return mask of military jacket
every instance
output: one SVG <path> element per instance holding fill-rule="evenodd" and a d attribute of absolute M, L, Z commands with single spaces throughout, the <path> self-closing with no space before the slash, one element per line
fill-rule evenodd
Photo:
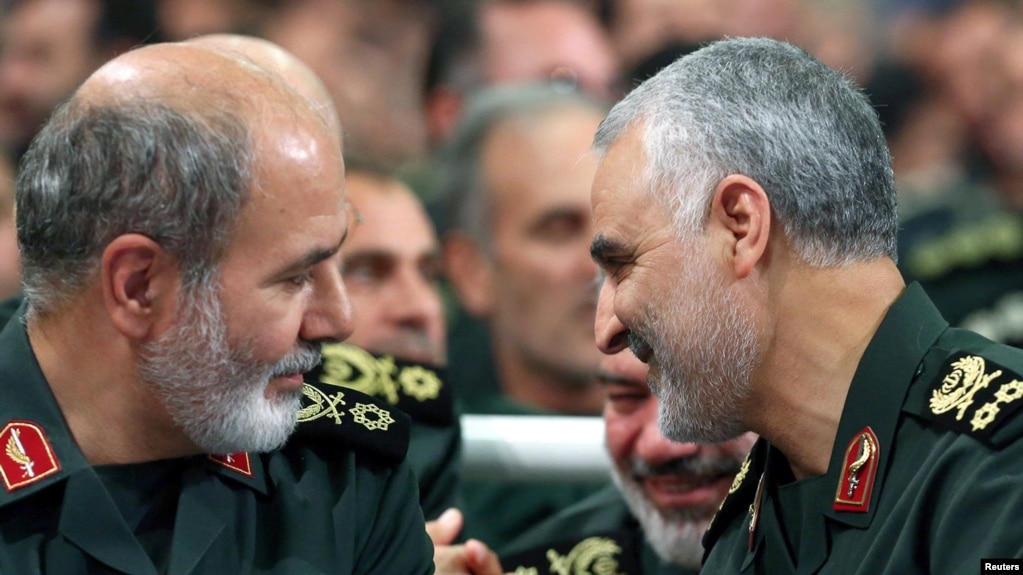
<path fill-rule="evenodd" d="M 307 379 L 323 385 L 350 388 L 372 396 L 382 403 L 400 410 L 410 416 L 412 422 L 407 459 L 418 480 L 421 507 L 427 520 L 433 520 L 450 507 L 461 507 L 458 497 L 460 490 L 461 428 L 455 407 L 451 387 L 445 380 L 444 371 L 438 367 L 411 363 L 389 355 L 376 355 L 350 344 L 334 343 L 323 345 L 323 360 L 320 366 L 307 375 Z"/>
<path fill-rule="evenodd" d="M 900 268 L 907 281 L 919 281 L 943 316 L 953 325 L 976 331 L 996 341 L 1023 348 L 1023 213 L 1010 211 L 986 204 L 974 194 L 967 197 L 976 207 L 967 208 L 958 204 L 924 213 L 905 222 L 900 237 Z"/>
<path fill-rule="evenodd" d="M 632 514 L 617 488 L 609 486 L 537 526 L 509 545 L 508 550 L 500 556 L 503 567 L 517 575 L 538 575 L 552 573 L 569 573 L 573 575 L 696 575 L 699 570 L 666 563 L 660 558 L 646 540 L 641 526 Z"/>
<path fill-rule="evenodd" d="M 1023 402 L 1023 351 L 994 343 L 966 330 L 950 329 L 918 284 L 911 284 L 889 310 L 860 361 L 846 399 L 826 475 L 794 481 L 785 456 L 762 438 L 755 446 L 703 541 L 707 551 L 704 573 L 754 573 L 774 575 L 824 573 L 883 575 L 980 573 L 982 559 L 1023 558 L 1023 440 L 1023 418 L 1017 413 Z"/>
<path fill-rule="evenodd" d="M 23 324 L 16 317 L 0 334 L 0 558 L 0 574 L 23 575 L 42 573 L 61 575 L 117 573 L 134 574 L 381 574 L 433 574 L 432 546 L 425 533 L 414 476 L 403 461 L 409 422 L 358 392 L 306 389 L 298 430 L 282 450 L 263 454 L 204 455 L 131 465 L 91 466 L 78 448 L 32 352 Z"/>

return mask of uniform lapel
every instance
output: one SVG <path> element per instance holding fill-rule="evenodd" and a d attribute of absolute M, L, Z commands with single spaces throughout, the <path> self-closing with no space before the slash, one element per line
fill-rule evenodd
<path fill-rule="evenodd" d="M 88 555 L 118 571 L 134 575 L 156 575 L 157 571 L 148 555 L 140 545 L 97 475 L 92 469 L 85 469 L 68 478 L 65 493 L 59 528 L 61 535 Z"/>
<path fill-rule="evenodd" d="M 833 447 L 828 473 L 828 483 L 836 492 L 826 501 L 825 516 L 832 520 L 857 528 L 867 528 L 873 519 L 885 481 L 902 407 L 910 385 L 918 372 L 926 352 L 948 326 L 917 284 L 911 284 L 891 307 L 861 359 L 848 394 Z M 848 447 L 868 427 L 876 437 L 876 473 L 865 509 L 858 511 L 845 511 L 835 501 L 840 488 L 844 493 L 849 483 Z M 913 332 L 908 334 L 905 326 L 912 326 Z"/>
<path fill-rule="evenodd" d="M 235 489 L 249 490 L 263 496 L 269 491 L 264 459 L 258 455 L 245 453 L 205 458 L 201 464 L 189 468 L 184 475 L 175 524 L 168 575 L 187 575 L 194 572 L 205 556 L 213 550 L 238 511 Z M 239 551 L 235 542 L 236 548 L 230 549 L 228 555 L 235 557 Z M 222 546 L 217 548 L 219 553 L 226 551 Z"/>

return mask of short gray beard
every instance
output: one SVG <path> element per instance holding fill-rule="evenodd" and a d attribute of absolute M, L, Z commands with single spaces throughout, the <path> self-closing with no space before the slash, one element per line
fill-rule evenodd
<path fill-rule="evenodd" d="M 278 376 L 308 371 L 320 361 L 318 346 L 303 342 L 286 356 L 271 364 L 254 360 L 250 344 L 233 350 L 228 343 L 227 328 L 217 288 L 209 283 L 187 290 L 179 303 L 178 320 L 162 337 L 141 347 L 137 366 L 141 378 L 168 412 L 175 424 L 204 452 L 213 453 L 256 452 L 271 451 L 282 446 L 295 428 L 302 392 L 297 391 L 268 398 L 264 395 L 270 380 Z"/>
<path fill-rule="evenodd" d="M 663 435 L 672 440 L 682 442 L 716 443 L 733 439 L 747 430 L 741 420 L 741 411 L 752 392 L 752 373 L 760 354 L 758 329 L 754 320 L 736 294 L 728 290 L 706 253 L 694 250 L 685 256 L 687 263 L 678 279 L 679 287 L 667 294 L 670 303 L 666 312 L 658 313 L 649 303 L 645 314 L 650 320 L 649 333 L 639 333 L 637 346 L 648 345 L 653 349 L 659 372 L 651 372 L 648 383 L 660 402 L 659 422 Z"/>
<path fill-rule="evenodd" d="M 626 502 L 632 514 L 639 522 L 643 530 L 645 539 L 661 559 L 668 563 L 690 568 L 700 568 L 704 551 L 701 541 L 710 519 L 703 517 L 703 513 L 696 514 L 687 509 L 680 510 L 668 517 L 648 498 L 640 485 L 617 465 L 612 465 L 612 478 Z"/>

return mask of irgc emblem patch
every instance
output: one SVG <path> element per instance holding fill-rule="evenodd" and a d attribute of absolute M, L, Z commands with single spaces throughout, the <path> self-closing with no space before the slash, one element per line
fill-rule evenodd
<path fill-rule="evenodd" d="M 54 452 L 41 427 L 34 423 L 26 421 L 10 421 L 0 431 L 0 476 L 5 488 L 9 492 L 28 486 L 58 472 L 61 468 Z"/>
<path fill-rule="evenodd" d="M 930 418 L 952 428 L 987 440 L 1000 424 L 1023 404 L 1023 377 L 981 356 L 958 353 L 950 358 L 936 380 L 929 398 L 928 405 Z"/>

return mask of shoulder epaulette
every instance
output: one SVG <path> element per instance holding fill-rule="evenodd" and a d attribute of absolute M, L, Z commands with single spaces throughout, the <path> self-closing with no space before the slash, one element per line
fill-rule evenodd
<path fill-rule="evenodd" d="M 327 385 L 354 389 L 379 400 L 408 414 L 414 421 L 440 426 L 449 426 L 455 423 L 453 395 L 448 386 L 444 383 L 441 370 L 437 367 L 408 362 L 390 355 L 378 356 L 351 344 L 335 343 L 322 345 L 323 362 L 315 369 L 306 375 L 307 380 Z"/>
<path fill-rule="evenodd" d="M 512 568 L 515 575 L 537 575 L 551 573 L 594 574 L 612 573 L 622 575 L 641 574 L 642 568 L 635 540 L 628 531 L 622 531 L 595 535 L 581 539 L 575 538 L 537 547 L 523 552 L 500 557 L 502 565 Z"/>
<path fill-rule="evenodd" d="M 952 227 L 940 236 L 923 241 L 912 247 L 906 258 L 906 266 L 913 276 L 925 281 L 933 281 L 961 271 L 979 267 L 990 262 L 1003 262 L 1016 260 L 1023 256 L 1023 217 L 1003 211 L 999 211 L 986 218 Z"/>
<path fill-rule="evenodd" d="M 921 410 L 921 415 L 925 418 L 957 431 L 973 436 L 994 447 L 1014 438 L 1017 434 L 999 436 L 995 433 L 1013 419 L 1023 404 L 1023 376 L 981 355 L 957 351 L 946 359 L 941 369 L 930 385 L 926 403 Z"/>
<path fill-rule="evenodd" d="M 766 442 L 761 438 L 754 445 L 735 477 L 726 497 L 721 503 L 718 510 L 708 527 L 702 541 L 705 552 L 704 559 L 717 540 L 732 521 L 749 513 L 756 496 L 757 487 L 765 467 Z"/>
<path fill-rule="evenodd" d="M 303 396 L 296 430 L 288 443 L 311 443 L 330 448 L 346 447 L 372 456 L 389 464 L 397 464 L 404 460 L 408 449 L 410 433 L 410 421 L 407 415 L 383 404 L 374 398 L 353 389 L 327 385 L 313 381 L 306 381 L 302 389 Z"/>

